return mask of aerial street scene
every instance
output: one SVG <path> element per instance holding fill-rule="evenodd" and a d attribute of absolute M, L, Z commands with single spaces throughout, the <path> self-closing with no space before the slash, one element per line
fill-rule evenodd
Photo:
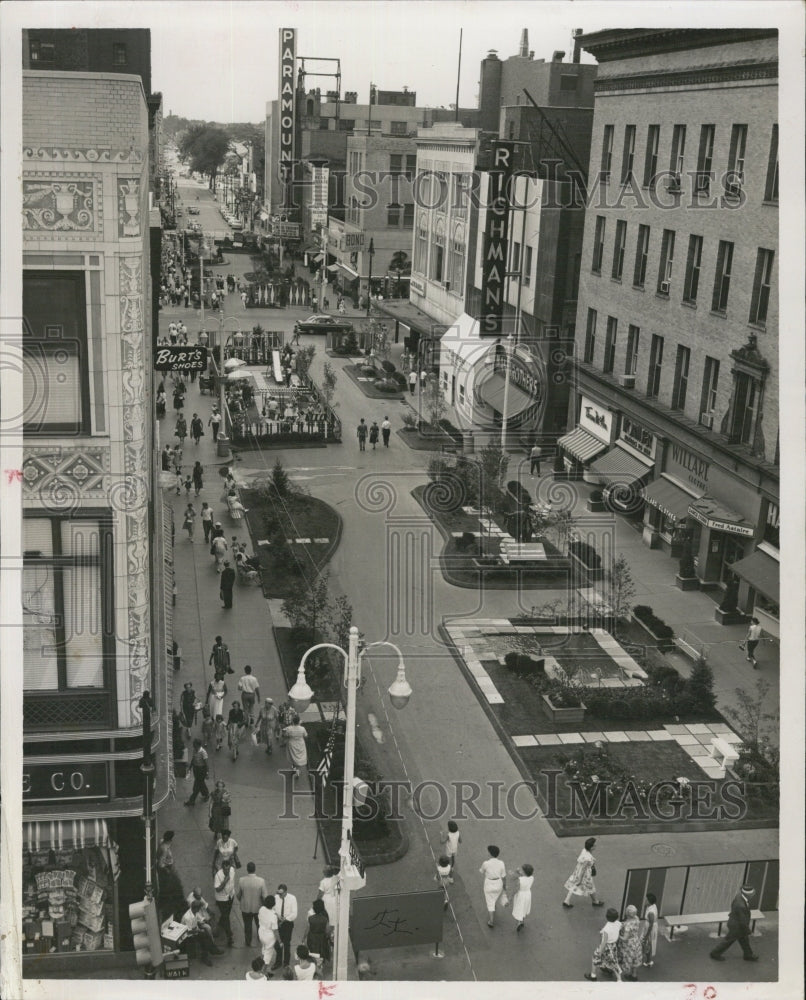
<path fill-rule="evenodd" d="M 22 188 L 2 226 L 22 226 L 14 281 L 20 285 L 22 458 L 2 497 L 19 507 L 22 749 L 3 743 L 3 764 L 21 768 L 21 820 L 10 829 L 4 782 L 3 845 L 16 853 L 1 890 L 15 917 L 3 945 L 3 996 L 91 996 L 112 995 L 169 996 L 164 980 L 195 979 L 201 996 L 221 996 L 215 981 L 256 982 L 267 996 L 309 979 L 320 997 L 400 983 L 402 996 L 554 983 L 551 995 L 593 996 L 603 982 L 635 996 L 794 998 L 802 990 L 800 932 L 802 797 L 803 731 L 781 738 L 802 703 L 802 563 L 787 563 L 787 530 L 802 534 L 802 493 L 786 478 L 802 459 L 799 409 L 788 422 L 787 399 L 802 403 L 802 300 L 783 322 L 790 269 L 779 229 L 779 193 L 803 184 L 778 164 L 803 133 L 783 112 L 783 62 L 804 20 L 798 4 L 770 4 L 770 18 L 710 18 L 681 3 L 674 19 L 653 3 L 615 11 L 597 3 L 93 4 L 46 17 L 43 4 L 21 4 L 12 26 L 21 100 L 20 162 L 3 160 Z"/>

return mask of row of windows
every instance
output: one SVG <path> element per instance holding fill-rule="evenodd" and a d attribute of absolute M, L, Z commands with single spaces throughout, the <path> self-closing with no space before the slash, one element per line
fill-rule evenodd
<path fill-rule="evenodd" d="M 732 442 L 752 444 L 761 397 L 761 382 L 748 373 L 734 372 L 732 421 L 727 433 Z M 720 373 L 720 360 L 709 356 L 705 356 L 697 417 L 700 424 L 710 429 L 713 427 Z M 689 382 L 691 359 L 691 350 L 687 345 L 677 344 L 669 403 L 673 410 L 684 411 L 692 401 L 689 394 Z M 651 335 L 645 390 L 647 398 L 659 399 L 664 366 L 665 338 L 660 335 Z M 624 375 L 635 377 L 643 344 L 640 327 L 629 323 L 624 358 Z M 619 323 L 617 317 L 607 316 L 602 368 L 605 373 L 614 373 Z M 583 358 L 588 365 L 595 362 L 598 316 L 596 309 L 588 308 Z"/>
<path fill-rule="evenodd" d="M 738 199 L 745 184 L 745 172 L 748 126 L 744 124 L 732 124 L 723 195 L 729 200 Z M 695 177 L 695 193 L 705 195 L 709 193 L 713 175 L 716 128 L 715 124 L 702 124 L 700 128 Z M 669 176 L 667 182 L 670 191 L 680 191 L 685 172 L 687 128 L 686 124 L 675 124 L 672 129 L 671 149 L 668 167 Z M 643 167 L 643 186 L 648 188 L 654 184 L 659 172 L 659 157 L 661 130 L 660 124 L 649 124 L 647 128 Z M 778 202 L 778 124 L 772 124 L 768 162 L 764 187 L 764 201 Z M 635 178 L 636 162 L 636 124 L 626 124 L 624 132 L 620 178 L 621 185 L 631 184 Z M 599 179 L 604 183 L 611 180 L 615 125 L 604 125 Z"/>
<path fill-rule="evenodd" d="M 46 43 L 36 39 L 31 39 L 29 45 L 30 63 L 49 64 L 55 62 L 55 45 L 51 43 Z M 124 66 L 128 64 L 126 43 L 112 43 L 112 60 L 114 66 Z"/>
<path fill-rule="evenodd" d="M 774 250 L 758 247 L 748 323 L 764 326 L 768 314 L 774 258 Z M 727 311 L 733 268 L 734 243 L 720 239 L 717 250 L 715 273 L 711 299 L 711 310 L 724 315 Z M 690 234 L 688 243 L 681 301 L 689 305 L 696 305 L 699 298 L 704 236 Z M 672 289 L 677 237 L 676 230 L 663 229 L 656 290 L 659 295 L 669 296 Z M 639 223 L 637 234 L 633 275 L 633 287 L 643 288 L 646 281 L 650 236 L 650 226 Z M 615 230 L 611 277 L 620 282 L 623 276 L 627 241 L 627 220 L 617 220 Z M 606 235 L 606 217 L 597 215 L 594 233 L 591 270 L 601 275 Z"/>

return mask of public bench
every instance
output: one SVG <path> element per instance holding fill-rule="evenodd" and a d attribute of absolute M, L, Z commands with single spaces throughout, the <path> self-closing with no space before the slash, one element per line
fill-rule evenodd
<path fill-rule="evenodd" d="M 727 768 L 739 759 L 739 753 L 733 744 L 730 743 L 721 737 L 713 737 L 711 741 L 710 755 L 713 759 L 718 761 L 718 756 L 721 756 L 721 767 Z"/>
<path fill-rule="evenodd" d="M 722 926 L 729 919 L 729 911 L 721 911 L 717 912 L 693 914 L 668 915 L 663 918 L 669 928 L 669 941 L 673 939 L 675 930 L 687 925 L 714 923 L 718 924 L 717 936 L 721 936 Z M 751 913 L 751 933 L 755 931 L 756 921 L 765 919 L 765 913 L 755 908 Z"/>

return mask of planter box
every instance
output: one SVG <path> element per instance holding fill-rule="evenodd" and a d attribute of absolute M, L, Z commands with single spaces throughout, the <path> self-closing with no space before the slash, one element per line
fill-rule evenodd
<path fill-rule="evenodd" d="M 680 589 L 684 591 L 691 591 L 699 589 L 699 579 L 696 577 L 681 577 L 678 573 L 675 578 L 675 585 Z"/>
<path fill-rule="evenodd" d="M 717 607 L 714 614 L 715 620 L 722 625 L 744 624 L 750 621 L 750 616 L 743 613 L 737 609 L 728 611 L 724 611 Z"/>
<path fill-rule="evenodd" d="M 642 628 L 662 652 L 666 652 L 674 648 L 674 638 L 660 638 L 654 634 L 644 621 L 637 617 L 632 613 L 630 618 L 635 624 Z"/>
<path fill-rule="evenodd" d="M 580 559 L 574 554 L 569 552 L 569 558 L 574 566 L 579 570 L 586 575 L 589 581 L 600 581 L 603 577 L 603 570 L 601 567 L 597 568 L 590 568 L 584 561 Z"/>
<path fill-rule="evenodd" d="M 552 722 L 559 723 L 564 723 L 577 724 L 584 721 L 586 706 L 583 704 L 577 707 L 555 707 L 548 696 L 544 694 L 542 698 L 543 710 L 546 715 Z"/>
<path fill-rule="evenodd" d="M 587 511 L 592 512 L 604 512 L 606 508 L 605 507 L 605 501 L 603 500 L 596 501 L 592 499 L 588 499 L 586 506 Z"/>

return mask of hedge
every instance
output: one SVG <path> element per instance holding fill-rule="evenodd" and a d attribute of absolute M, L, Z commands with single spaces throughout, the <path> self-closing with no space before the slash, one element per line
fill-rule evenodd
<path fill-rule="evenodd" d="M 586 542 L 581 540 L 574 540 L 569 543 L 569 554 L 573 555 L 587 567 L 590 569 L 597 569 L 601 568 L 601 558 L 593 546 Z"/>
<path fill-rule="evenodd" d="M 644 605 L 638 605 L 633 608 L 633 615 L 647 627 L 657 639 L 672 639 L 674 636 L 674 630 L 661 619 L 655 615 L 651 607 Z"/>

